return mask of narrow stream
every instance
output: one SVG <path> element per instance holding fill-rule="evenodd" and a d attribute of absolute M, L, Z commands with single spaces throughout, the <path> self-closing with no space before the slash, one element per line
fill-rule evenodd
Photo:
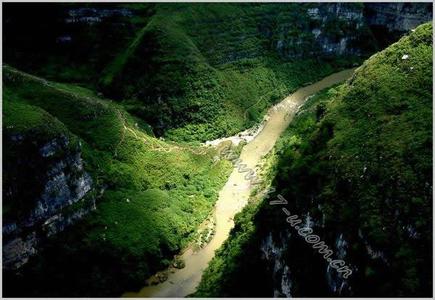
<path fill-rule="evenodd" d="M 234 225 L 233 218 L 246 205 L 253 187 L 244 177 L 247 173 L 240 173 L 234 169 L 225 185 L 220 192 L 215 210 L 216 224 L 216 232 L 211 241 L 203 248 L 194 253 L 190 248 L 179 257 L 185 261 L 185 267 L 169 274 L 166 281 L 156 285 L 146 286 L 138 292 L 127 292 L 122 297 L 184 297 L 194 292 L 200 281 L 203 272 L 213 257 L 215 252 L 228 237 L 231 229 Z M 269 110 L 267 119 L 261 132 L 251 141 L 242 148 L 240 159 L 250 169 L 254 169 L 261 159 L 265 155 L 272 149 L 276 141 L 292 120 L 297 110 L 307 97 L 319 91 L 349 78 L 355 69 L 348 69 L 331 75 L 311 85 L 299 89 Z"/>

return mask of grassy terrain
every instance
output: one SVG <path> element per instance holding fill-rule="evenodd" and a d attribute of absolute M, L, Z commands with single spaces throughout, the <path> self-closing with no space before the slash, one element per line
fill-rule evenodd
<path fill-rule="evenodd" d="M 44 252 L 28 264 L 18 276 L 9 274 L 6 293 L 12 295 L 22 291 L 18 286 L 27 286 L 26 295 L 77 296 L 114 295 L 139 287 L 146 277 L 169 264 L 173 255 L 188 242 L 197 227 L 208 215 L 231 166 L 225 162 L 213 163 L 214 151 L 203 153 L 195 146 L 198 142 L 236 133 L 260 120 L 267 108 L 298 87 L 354 63 L 358 58 L 337 58 L 329 61 L 307 58 L 284 62 L 273 50 L 256 26 L 257 22 L 270 22 L 279 7 L 230 4 L 209 5 L 163 4 L 116 4 L 98 8 L 131 9 L 132 17 L 112 17 L 94 25 L 83 22 L 67 23 L 71 10 L 81 7 L 94 8 L 93 4 L 71 4 L 34 6 L 24 12 L 20 5 L 11 4 L 4 10 L 9 17 L 5 23 L 5 61 L 38 76 L 31 76 L 6 65 L 3 69 L 5 104 L 5 124 L 24 124 L 33 131 L 40 125 L 58 134 L 62 129 L 80 142 L 85 168 L 92 176 L 101 197 L 97 200 L 97 210 L 84 221 L 46 243 Z M 280 18 L 290 11 L 294 19 L 303 8 L 292 5 L 280 14 Z M 13 216 L 22 207 L 12 205 L 9 210 Z M 70 42 L 61 42 L 57 38 L 69 36 Z M 116 102 L 103 98 L 101 91 Z M 170 142 L 157 138 L 153 134 L 167 138 Z M 24 111 L 32 108 L 37 116 Z"/>
<path fill-rule="evenodd" d="M 198 225 L 207 217 L 230 170 L 230 165 L 224 161 L 213 163 L 214 151 L 161 141 L 149 134 L 149 127 L 124 111 L 122 107 L 108 100 L 96 97 L 91 91 L 73 86 L 51 82 L 21 72 L 9 67 L 3 67 L 5 109 L 4 114 L 5 125 L 14 125 L 13 130 L 22 133 L 30 130 L 34 133 L 44 127 L 43 134 L 63 130 L 76 136 L 81 143 L 85 168 L 92 176 L 98 189 L 106 190 L 97 202 L 97 209 L 82 224 L 75 226 L 48 244 L 46 252 L 25 267 L 24 274 L 44 272 L 45 277 L 24 276 L 9 284 L 7 294 L 20 283 L 26 282 L 26 295 L 86 295 L 120 295 L 126 287 L 138 287 L 143 280 L 157 269 L 169 264 L 172 256 L 184 246 Z M 104 271 L 104 264 L 112 264 L 113 270 L 109 272 Z M 49 254 L 55 248 L 59 259 L 53 259 Z M 71 282 L 76 282 L 72 288 Z"/>
<path fill-rule="evenodd" d="M 48 138 L 53 137 L 61 133 L 66 133 L 67 130 L 63 124 L 40 108 L 22 103 L 17 101 L 9 101 L 12 97 L 8 90 L 5 93 L 5 100 L 3 110 L 5 117 L 4 127 L 8 129 L 12 134 L 17 133 L 25 134 L 31 131 L 35 135 L 42 135 Z"/>
<path fill-rule="evenodd" d="M 5 295 L 38 296 L 116 296 L 125 291 L 139 288 L 150 274 L 169 265 L 175 254 L 192 239 L 199 224 L 208 216 L 231 168 L 227 161 L 212 162 L 216 151 L 199 149 L 199 142 L 237 133 L 259 121 L 268 107 L 299 87 L 361 61 L 361 57 L 339 57 L 303 55 L 288 59 L 276 52 L 277 41 L 301 41 L 287 44 L 295 53 L 309 53 L 315 46 L 311 30 L 318 24 L 307 17 L 306 9 L 314 4 L 220 4 L 146 3 L 102 5 L 87 3 L 32 6 L 25 9 L 18 4 L 5 5 L 5 63 L 38 76 L 32 76 L 8 66 L 3 67 L 4 130 L 8 134 L 22 133 L 48 138 L 64 134 L 81 147 L 86 171 L 90 173 L 98 190 L 97 209 L 83 221 L 44 243 L 45 250 L 32 260 L 17 274 L 5 273 Z M 341 231 L 354 246 L 348 260 L 363 267 L 353 283 L 355 293 L 376 293 L 380 295 L 417 295 L 427 293 L 430 275 L 423 263 L 430 260 L 423 249 L 430 248 L 431 145 L 432 86 L 431 29 L 428 25 L 368 60 L 351 81 L 312 98 L 278 144 L 276 150 L 280 157 L 274 185 L 293 202 L 294 208 L 318 218 L 324 217 L 330 233 L 324 237 L 333 243 L 333 234 Z M 260 258 L 257 247 L 270 227 L 276 234 L 282 223 L 257 197 L 238 217 L 234 231 L 206 272 L 197 294 L 207 296 L 270 296 L 274 280 L 266 275 L 268 266 Z M 131 9 L 132 16 L 115 16 L 94 24 L 66 23 L 68 10 L 83 7 Z M 382 250 L 392 263 L 388 268 L 365 257 L 364 246 L 355 236 L 360 228 L 373 249 Z M 338 38 L 354 30 L 348 23 L 332 18 L 324 29 L 330 37 Z M 363 50 L 362 57 L 376 48 L 370 32 L 363 25 L 356 46 Z M 324 281 L 324 271 L 295 263 L 295 278 L 314 272 Z M 19 202 L 4 205 L 4 216 L 12 218 L 24 208 Z M 5 144 L 3 157 L 10 159 L 25 157 L 26 153 L 16 153 Z M 302 295 L 309 289 L 295 280 L 295 295 Z M 71 42 L 59 42 L 58 37 L 71 34 Z M 409 230 L 418 232 L 417 239 L 409 236 Z M 361 4 L 347 4 L 361 10 Z M 316 210 L 318 202 L 323 206 L 321 211 Z M 388 282 L 379 284 L 385 278 L 393 278 Z M 320 293 L 324 287 L 311 289 Z"/>
<path fill-rule="evenodd" d="M 253 125 L 261 119 L 267 107 L 304 84 L 315 81 L 335 71 L 361 61 L 361 58 L 309 54 L 320 47 L 314 40 L 312 30 L 319 23 L 307 16 L 307 9 L 315 4 L 288 3 L 284 4 L 199 3 L 191 5 L 183 3 L 103 4 L 85 3 L 87 4 L 34 5 L 25 14 L 19 4 L 8 4 L 4 12 L 9 16 L 5 24 L 5 62 L 15 67 L 51 80 L 79 85 L 101 92 L 108 98 L 115 99 L 124 105 L 127 111 L 139 117 L 152 126 L 154 133 L 176 141 L 204 141 L 234 134 Z M 356 28 L 353 22 L 344 23 L 332 15 L 328 17 L 323 31 L 333 40 L 354 33 L 358 38 L 355 42 L 365 55 L 374 51 L 375 42 L 366 25 Z M 101 17 L 101 22 L 89 23 L 83 21 L 69 22 L 73 11 L 81 8 L 114 10 L 127 9 L 132 16 Z M 277 43 L 287 41 L 285 51 L 297 54 L 291 59 L 284 57 L 277 49 Z M 358 4 L 345 4 L 346 8 L 361 12 L 363 7 Z M 71 38 L 63 43 L 59 38 Z M 90 17 L 100 16 L 91 12 Z"/>
<path fill-rule="evenodd" d="M 269 46 L 270 41 L 258 31 L 257 22 L 269 24 L 273 18 L 283 18 L 283 12 L 275 16 L 277 6 L 260 6 L 232 4 L 194 5 L 177 4 L 156 6 L 156 12 L 130 45 L 106 68 L 100 81 L 100 88 L 107 94 L 115 98 L 126 99 L 129 111 L 151 123 L 156 133 L 178 141 L 204 141 L 238 132 L 252 125 L 260 120 L 267 107 L 307 82 L 315 81 L 360 59 L 348 57 L 331 61 L 305 58 L 284 62 Z M 287 12 L 304 15 L 306 9 L 297 5 L 281 6 Z M 293 28 L 298 35 L 310 25 L 306 24 L 303 28 Z"/>
<path fill-rule="evenodd" d="M 354 274 L 348 279 L 353 291 L 343 291 L 346 296 L 427 296 L 431 294 L 432 188 L 432 25 L 425 24 L 383 51 L 373 56 L 358 69 L 352 79 L 344 84 L 320 93 L 309 100 L 276 146 L 276 150 L 280 158 L 276 177 L 273 183 L 279 193 L 289 200 L 289 211 L 302 216 L 309 212 L 314 221 L 324 225 L 316 225 L 314 231 L 329 245 L 334 246 L 337 237 L 341 232 L 349 245 L 344 261 L 354 267 Z M 272 296 L 274 286 L 280 286 L 280 277 L 275 278 L 275 284 L 266 280 L 262 288 L 250 283 L 274 276 L 260 258 L 261 237 L 265 237 L 270 232 L 275 236 L 289 227 L 279 210 L 264 201 L 261 208 L 256 211 L 249 207 L 241 213 L 236 226 L 229 239 L 204 274 L 196 296 L 247 296 L 255 294 Z M 325 282 L 326 263 L 301 239 L 295 237 L 288 240 L 291 251 L 286 251 L 283 260 L 291 268 L 292 296 L 318 296 L 333 295 Z M 369 256 L 367 245 L 382 256 Z"/>

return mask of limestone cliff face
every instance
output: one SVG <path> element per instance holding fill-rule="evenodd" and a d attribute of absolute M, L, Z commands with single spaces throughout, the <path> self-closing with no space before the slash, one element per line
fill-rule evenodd
<path fill-rule="evenodd" d="M 384 47 L 396 40 L 405 33 L 415 28 L 419 25 L 432 20 L 432 3 L 396 3 L 365 3 L 364 17 L 368 25 L 381 46 Z"/>
<path fill-rule="evenodd" d="M 80 219 L 95 207 L 95 199 L 93 195 L 93 183 L 89 174 L 84 171 L 79 144 L 73 144 L 67 136 L 59 135 L 53 138 L 37 137 L 27 134 L 9 134 L 7 129 L 4 136 L 4 143 L 6 150 L 6 156 L 4 160 L 4 184 L 3 201 L 5 209 L 3 216 L 3 268 L 10 269 L 17 269 L 26 263 L 32 255 L 36 254 L 44 239 L 64 230 L 68 226 Z"/>
<path fill-rule="evenodd" d="M 375 25 L 384 27 L 391 32 L 395 31 L 404 32 L 411 30 L 423 23 L 430 21 L 432 18 L 432 3 L 407 3 L 400 2 L 396 3 L 369 3 L 365 4 L 365 18 L 369 26 Z"/>
<path fill-rule="evenodd" d="M 66 15 L 65 22 L 68 23 L 84 23 L 90 25 L 101 22 L 105 19 L 120 17 L 132 17 L 133 15 L 132 10 L 125 8 L 106 8 L 100 9 L 85 7 L 78 8 L 73 8 L 68 10 Z"/>
<path fill-rule="evenodd" d="M 352 3 L 322 3 L 300 4 L 298 15 L 299 25 L 295 27 L 295 20 L 278 22 L 273 32 L 274 38 L 271 46 L 284 58 L 291 58 L 318 55 L 326 56 L 349 55 L 361 55 L 375 51 L 374 44 L 382 48 L 397 40 L 401 36 L 421 24 L 432 20 L 432 8 L 431 3 L 367 3 L 363 5 Z"/>
<path fill-rule="evenodd" d="M 306 57 L 330 57 L 351 55 L 362 56 L 367 56 L 392 43 L 405 33 L 423 23 L 433 19 L 430 3 L 384 3 L 380 4 L 344 3 L 290 3 L 285 4 L 264 4 L 257 6 L 245 6 L 243 12 L 238 19 L 210 16 L 188 28 L 193 37 L 210 34 L 210 38 L 205 38 L 206 43 L 200 39 L 197 46 L 208 58 L 211 63 L 216 65 L 233 62 L 242 59 L 261 57 L 270 52 L 277 53 L 283 60 L 288 60 Z M 210 29 L 204 29 L 211 23 L 215 24 L 216 28 Z M 220 42 L 213 43 L 211 39 L 216 39 Z M 228 26 L 233 23 L 242 25 Z M 221 36 L 229 36 L 223 40 Z M 209 47 L 201 47 L 204 43 Z M 384 32 L 392 34 L 385 36 Z"/>
<path fill-rule="evenodd" d="M 333 55 L 362 55 L 366 50 L 361 46 L 361 42 L 364 38 L 368 38 L 368 29 L 364 19 L 362 6 L 348 3 L 336 3 L 320 4 L 302 4 L 299 14 L 299 18 L 304 21 L 299 24 L 302 25 L 299 31 L 294 29 L 294 19 L 289 22 L 280 22 L 275 29 L 275 35 L 278 37 L 272 42 L 273 47 L 279 54 L 282 58 L 291 58 L 307 56 L 320 55 L 326 56 Z"/>
<path fill-rule="evenodd" d="M 279 233 L 279 237 L 277 241 L 274 240 L 271 232 L 264 238 L 262 240 L 260 248 L 261 252 L 261 258 L 267 262 L 268 270 L 272 275 L 273 289 L 273 297 L 283 297 L 292 298 L 292 275 L 288 265 L 283 257 L 286 251 L 290 251 L 287 247 L 287 242 L 291 235 L 290 231 L 283 231 Z"/>
<path fill-rule="evenodd" d="M 352 3 L 281 3 L 275 4 L 244 5 L 239 18 L 230 18 L 223 15 L 216 16 L 210 15 L 189 27 L 188 32 L 194 39 L 198 39 L 197 46 L 207 58 L 209 62 L 215 65 L 234 62 L 241 59 L 246 59 L 278 54 L 284 60 L 306 57 L 320 56 L 357 55 L 372 53 L 374 49 L 367 49 L 374 41 L 364 17 L 364 5 Z M 215 24 L 215 28 L 207 29 L 211 23 Z M 197 38 L 202 35 L 202 39 Z"/>

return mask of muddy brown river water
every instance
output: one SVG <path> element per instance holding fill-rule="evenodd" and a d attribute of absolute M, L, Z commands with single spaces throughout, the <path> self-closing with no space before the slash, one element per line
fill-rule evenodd
<path fill-rule="evenodd" d="M 234 225 L 233 218 L 247 203 L 253 187 L 244 177 L 247 173 L 240 173 L 234 169 L 225 185 L 220 192 L 215 208 L 215 217 L 216 223 L 215 234 L 212 239 L 206 246 L 195 252 L 191 249 L 187 250 L 179 257 L 185 261 L 185 267 L 169 274 L 166 281 L 156 285 L 146 286 L 138 292 L 127 292 L 122 297 L 184 297 L 193 293 L 200 282 L 203 271 L 214 256 L 215 252 L 228 237 L 231 229 Z M 240 156 L 241 161 L 250 169 L 254 169 L 261 160 L 273 147 L 279 137 L 287 127 L 300 106 L 304 103 L 308 96 L 312 95 L 323 89 L 348 79 L 353 73 L 355 69 L 349 69 L 330 75 L 315 83 L 299 89 L 276 105 L 268 111 L 268 117 L 261 132 L 251 141 L 243 147 Z"/>

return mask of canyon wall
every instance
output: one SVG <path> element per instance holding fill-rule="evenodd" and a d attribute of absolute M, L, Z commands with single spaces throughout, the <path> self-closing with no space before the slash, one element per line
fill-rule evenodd
<path fill-rule="evenodd" d="M 93 182 L 90 176 L 84 169 L 80 143 L 60 131 L 53 134 L 45 132 L 39 133 L 37 127 L 31 127 L 24 130 L 21 124 L 11 122 L 11 118 L 17 119 L 21 117 L 17 110 L 9 110 L 9 103 L 6 112 L 7 126 L 3 133 L 3 145 L 4 149 L 3 166 L 4 183 L 3 198 L 3 269 L 17 269 L 27 263 L 30 257 L 38 253 L 39 248 L 44 244 L 44 239 L 57 234 L 84 217 L 95 208 L 95 199 Z M 52 122 L 51 117 L 43 122 Z"/>

